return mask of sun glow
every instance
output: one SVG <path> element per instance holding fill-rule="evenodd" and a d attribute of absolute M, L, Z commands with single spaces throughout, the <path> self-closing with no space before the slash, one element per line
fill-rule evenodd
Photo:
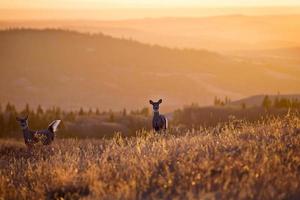
<path fill-rule="evenodd" d="M 40 1 L 32 0 L 13 0 L 15 1 L 7 0 L 2 0 L 0 3 L 0 8 L 5 9 L 35 9 L 39 8 L 56 9 L 70 9 L 74 8 L 79 9 L 87 9 L 120 8 L 137 8 L 141 7 L 148 8 L 153 7 L 158 8 L 165 7 L 169 7 L 188 6 L 186 7 L 199 6 L 218 7 L 227 6 L 279 6 L 286 5 L 284 6 L 300 5 L 299 0 L 279 0 L 275 1 L 271 0 L 208 0 L 204 1 L 192 0 L 163 0 L 165 1 L 157 0 L 108 0 L 45 0 L 38 0 Z"/>

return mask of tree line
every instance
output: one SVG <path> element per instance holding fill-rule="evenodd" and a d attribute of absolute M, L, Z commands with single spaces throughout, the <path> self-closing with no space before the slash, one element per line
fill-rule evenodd
<path fill-rule="evenodd" d="M 281 108 L 296 109 L 300 109 L 300 101 L 297 99 L 292 99 L 281 97 L 275 97 L 275 98 L 272 102 L 272 99 L 267 95 L 266 95 L 263 100 L 262 105 L 261 103 L 262 107 L 263 107 L 267 109 L 272 108 Z"/>
<path fill-rule="evenodd" d="M 62 121 L 59 127 L 60 136 L 64 137 L 70 136 L 71 133 L 68 133 L 68 129 L 65 124 L 75 124 L 78 119 L 83 118 L 91 119 L 96 117 L 100 121 L 111 123 L 121 124 L 126 127 L 133 132 L 143 126 L 139 119 L 142 118 L 147 118 L 150 116 L 150 112 L 148 108 L 144 108 L 135 110 L 129 112 L 125 109 L 118 111 L 114 111 L 110 110 L 106 111 L 101 111 L 97 108 L 98 109 L 86 109 L 81 108 L 77 110 L 64 110 L 59 107 L 54 107 L 46 109 L 39 105 L 35 108 L 31 108 L 27 103 L 24 108 L 20 110 L 16 109 L 16 105 L 8 103 L 3 107 L 0 103 L 0 137 L 21 137 L 20 131 L 21 131 L 19 124 L 16 120 L 17 115 L 22 117 L 29 116 L 29 127 L 34 130 L 39 129 L 47 128 L 50 122 L 56 119 L 61 119 Z"/>
<path fill-rule="evenodd" d="M 177 110 L 174 112 L 173 119 L 172 123 L 178 125 L 189 128 L 193 128 L 203 126 L 215 126 L 220 123 L 227 122 L 232 116 L 240 120 L 255 121 L 259 120 L 264 117 L 273 116 L 283 116 L 287 114 L 288 110 L 292 110 L 299 113 L 300 107 L 300 101 L 297 99 L 291 99 L 279 96 L 273 99 L 266 95 L 263 99 L 259 106 L 253 106 L 247 105 L 243 102 L 240 106 L 231 105 L 231 100 L 227 97 L 223 100 L 220 98 L 215 97 L 214 102 L 214 106 L 206 107 L 202 107 L 196 104 L 193 104 Z"/>

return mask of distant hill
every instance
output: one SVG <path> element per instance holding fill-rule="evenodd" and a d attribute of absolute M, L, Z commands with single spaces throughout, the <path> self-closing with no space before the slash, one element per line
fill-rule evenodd
<path fill-rule="evenodd" d="M 230 104 L 233 105 L 240 105 L 244 103 L 248 106 L 261 106 L 264 98 L 265 98 L 266 95 L 254 95 L 256 96 L 252 96 L 235 101 Z M 274 98 L 279 98 L 279 99 L 283 98 L 293 100 L 291 99 L 296 99 L 300 100 L 300 94 L 296 94 L 284 95 L 277 94 L 279 95 L 268 95 L 269 99 L 273 101 L 276 99 Z"/>
<path fill-rule="evenodd" d="M 224 52 L 234 50 L 241 50 L 287 48 L 300 46 L 300 15 L 282 15 L 259 15 L 255 16 L 239 15 L 232 15 L 205 17 L 175 17 L 153 18 L 107 21 L 95 20 L 44 20 L 40 21 L 36 20 L 28 21 L 0 21 L 0 28 L 13 27 L 48 28 L 46 27 L 61 28 L 86 32 L 98 33 L 100 32 L 120 38 L 132 38 L 141 42 L 152 44 L 156 44 L 170 47 L 204 49 L 220 52 Z M 275 12 L 280 14 L 280 11 Z"/>
<path fill-rule="evenodd" d="M 85 34 L 69 31 L 48 29 L 44 30 L 23 29 L 14 29 L 12 30 L 0 31 L 0 102 L 5 103 L 9 101 L 21 106 L 27 103 L 34 105 L 52 106 L 57 105 L 66 108 L 97 107 L 101 110 L 106 109 L 133 109 L 148 106 L 148 99 L 164 98 L 162 109 L 168 111 L 193 102 L 197 102 L 202 105 L 208 105 L 212 103 L 215 96 L 229 96 L 232 100 L 259 93 L 297 93 L 300 89 L 300 73 L 299 66 L 278 65 L 266 63 L 256 63 L 255 60 L 250 60 L 223 55 L 204 50 L 173 49 L 155 45 L 149 45 L 126 39 L 118 39 L 101 34 Z"/>

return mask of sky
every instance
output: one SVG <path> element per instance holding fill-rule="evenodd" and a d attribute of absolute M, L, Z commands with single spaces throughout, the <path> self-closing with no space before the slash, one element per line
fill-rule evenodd
<path fill-rule="evenodd" d="M 0 0 L 0 8 L 5 9 L 36 9 L 40 8 L 55 9 L 73 9 L 71 8 L 80 9 L 89 9 L 112 8 L 128 8 L 141 7 L 145 8 L 150 7 L 175 7 L 182 6 L 186 7 L 199 6 L 218 7 L 227 6 L 280 6 L 284 5 L 287 6 L 300 5 L 300 0 L 201 0 L 203 1 L 195 0 Z"/>
<path fill-rule="evenodd" d="M 22 20 L 63 19 L 85 19 L 110 20 L 119 19 L 168 17 L 197 17 L 219 15 L 223 15 L 242 14 L 247 15 L 286 14 L 300 14 L 300 0 L 0 0 L 0 20 Z"/>

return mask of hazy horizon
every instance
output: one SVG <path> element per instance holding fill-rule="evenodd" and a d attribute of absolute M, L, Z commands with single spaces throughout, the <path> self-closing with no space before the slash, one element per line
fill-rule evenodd
<path fill-rule="evenodd" d="M 282 6 L 231 6 L 209 7 L 197 6 L 193 7 L 185 6 L 161 7 L 160 8 L 150 7 L 133 8 L 129 7 L 121 8 L 84 8 L 31 8 L 10 8 L 0 7 L 0 20 L 5 21 L 40 20 L 103 20 L 107 21 L 122 20 L 140 19 L 151 18 L 166 18 L 170 17 L 172 18 L 191 17 L 193 18 L 219 16 L 238 15 L 254 16 L 277 15 L 300 15 L 300 3 L 299 5 L 291 6 L 286 5 Z"/>

